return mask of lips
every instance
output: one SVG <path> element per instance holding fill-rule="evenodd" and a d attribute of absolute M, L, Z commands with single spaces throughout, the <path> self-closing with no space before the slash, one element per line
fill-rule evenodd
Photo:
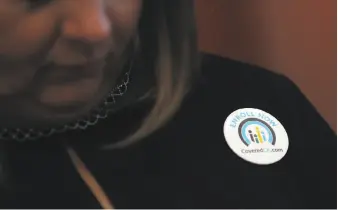
<path fill-rule="evenodd" d="M 60 85 L 49 85 L 43 88 L 38 95 L 38 101 L 46 106 L 53 107 L 71 107 L 86 104 L 91 101 L 95 96 L 100 86 L 101 82 L 100 80 L 90 79 L 82 79 L 77 82 L 73 83 L 67 83 Z"/>
<path fill-rule="evenodd" d="M 39 71 L 42 75 L 43 74 L 41 79 L 44 84 L 55 85 L 59 85 L 74 82 L 78 80 L 88 79 L 92 78 L 96 78 L 102 75 L 102 70 L 106 62 L 102 61 L 98 61 L 100 62 L 91 63 L 84 65 L 65 66 L 52 64 L 46 65 L 40 68 Z"/>
<path fill-rule="evenodd" d="M 105 62 L 97 62 L 86 65 L 66 66 L 51 64 L 41 67 L 38 71 L 33 90 L 33 94 L 37 102 L 45 107 L 58 107 L 56 108 L 65 107 L 70 107 L 81 104 L 86 104 L 94 98 L 95 98 L 98 91 L 103 81 L 104 70 Z"/>

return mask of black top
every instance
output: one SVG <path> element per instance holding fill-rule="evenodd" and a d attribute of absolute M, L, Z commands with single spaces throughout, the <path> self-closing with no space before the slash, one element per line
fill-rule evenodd
<path fill-rule="evenodd" d="M 186 98 L 180 111 L 164 127 L 140 142 L 125 149 L 106 151 L 100 151 L 96 148 L 99 143 L 112 141 L 127 132 L 130 122 L 140 120 L 147 105 L 126 108 L 108 119 L 85 131 L 64 134 L 68 139 L 109 196 L 116 208 L 336 208 L 337 199 L 337 164 L 336 135 L 294 84 L 285 77 L 258 67 L 227 59 L 205 54 L 202 64 L 202 79 Z M 46 140 L 26 143 L 12 143 L 7 146 L 9 153 L 6 158 L 8 169 L 9 189 L 4 190 L 0 198 L 0 208 L 101 208 L 98 203 L 73 167 L 61 141 Z M 276 163 L 268 165 L 260 165 L 245 161 L 234 153 L 225 141 L 223 126 L 226 119 L 233 111 L 242 108 L 255 108 L 268 112 L 282 123 L 289 137 L 289 148 L 285 157 Z"/>

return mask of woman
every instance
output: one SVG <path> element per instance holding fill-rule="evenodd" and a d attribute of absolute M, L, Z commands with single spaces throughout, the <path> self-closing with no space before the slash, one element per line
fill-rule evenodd
<path fill-rule="evenodd" d="M 1 182 L 0 208 L 336 208 L 336 135 L 293 83 L 284 77 L 254 66 L 211 55 L 197 53 L 192 0 L 183 0 L 1 0 L 0 5 L 0 94 Z"/>

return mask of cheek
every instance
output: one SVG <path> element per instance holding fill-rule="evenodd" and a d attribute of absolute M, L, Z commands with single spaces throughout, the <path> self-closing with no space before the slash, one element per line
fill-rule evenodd
<path fill-rule="evenodd" d="M 30 83 L 36 71 L 37 61 L 41 59 L 41 56 L 36 56 L 41 54 L 46 47 L 47 43 L 50 42 L 55 25 L 53 15 L 43 12 L 32 15 L 32 14 L 23 13 L 22 11 L 12 11 L 7 13 L 7 14 L 2 11 L 0 17 L 0 96 L 12 94 L 22 90 Z M 33 61 L 31 56 L 35 56 L 38 60 L 33 59 Z"/>
<path fill-rule="evenodd" d="M 139 18 L 141 13 L 142 5 L 142 0 L 117 0 L 113 1 L 111 0 L 107 0 L 107 12 L 112 21 L 113 25 L 113 27 L 117 27 L 126 31 L 130 32 L 136 29 L 138 24 Z"/>
<path fill-rule="evenodd" d="M 29 86 L 35 74 L 36 70 L 34 67 L 33 67 L 21 66 L 23 67 L 18 67 L 14 69 L 10 67 L 10 73 L 2 72 L 3 70 L 5 71 L 9 70 L 3 67 L 0 71 L 0 97 L 8 95 L 16 94 L 23 91 L 27 90 L 27 86 Z"/>
<path fill-rule="evenodd" d="M 26 57 L 36 53 L 40 50 L 45 47 L 50 40 L 54 32 L 55 22 L 55 17 L 51 14 L 46 13 L 48 12 L 43 12 L 32 15 L 16 14 L 7 15 L 5 19 L 0 17 L 0 54 L 25 59 Z"/>

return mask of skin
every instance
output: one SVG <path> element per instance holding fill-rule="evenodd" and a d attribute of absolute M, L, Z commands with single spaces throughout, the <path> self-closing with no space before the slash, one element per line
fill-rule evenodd
<path fill-rule="evenodd" d="M 126 57 L 130 56 L 129 49 L 137 31 L 138 23 L 142 7 L 142 0 L 0 0 L 0 127 L 17 128 L 44 127 L 48 127 L 66 123 L 80 117 L 86 113 L 94 106 L 98 104 L 115 84 L 117 77 L 121 74 L 121 70 L 126 61 Z M 30 8 L 32 2 L 43 2 L 39 6 Z"/>

